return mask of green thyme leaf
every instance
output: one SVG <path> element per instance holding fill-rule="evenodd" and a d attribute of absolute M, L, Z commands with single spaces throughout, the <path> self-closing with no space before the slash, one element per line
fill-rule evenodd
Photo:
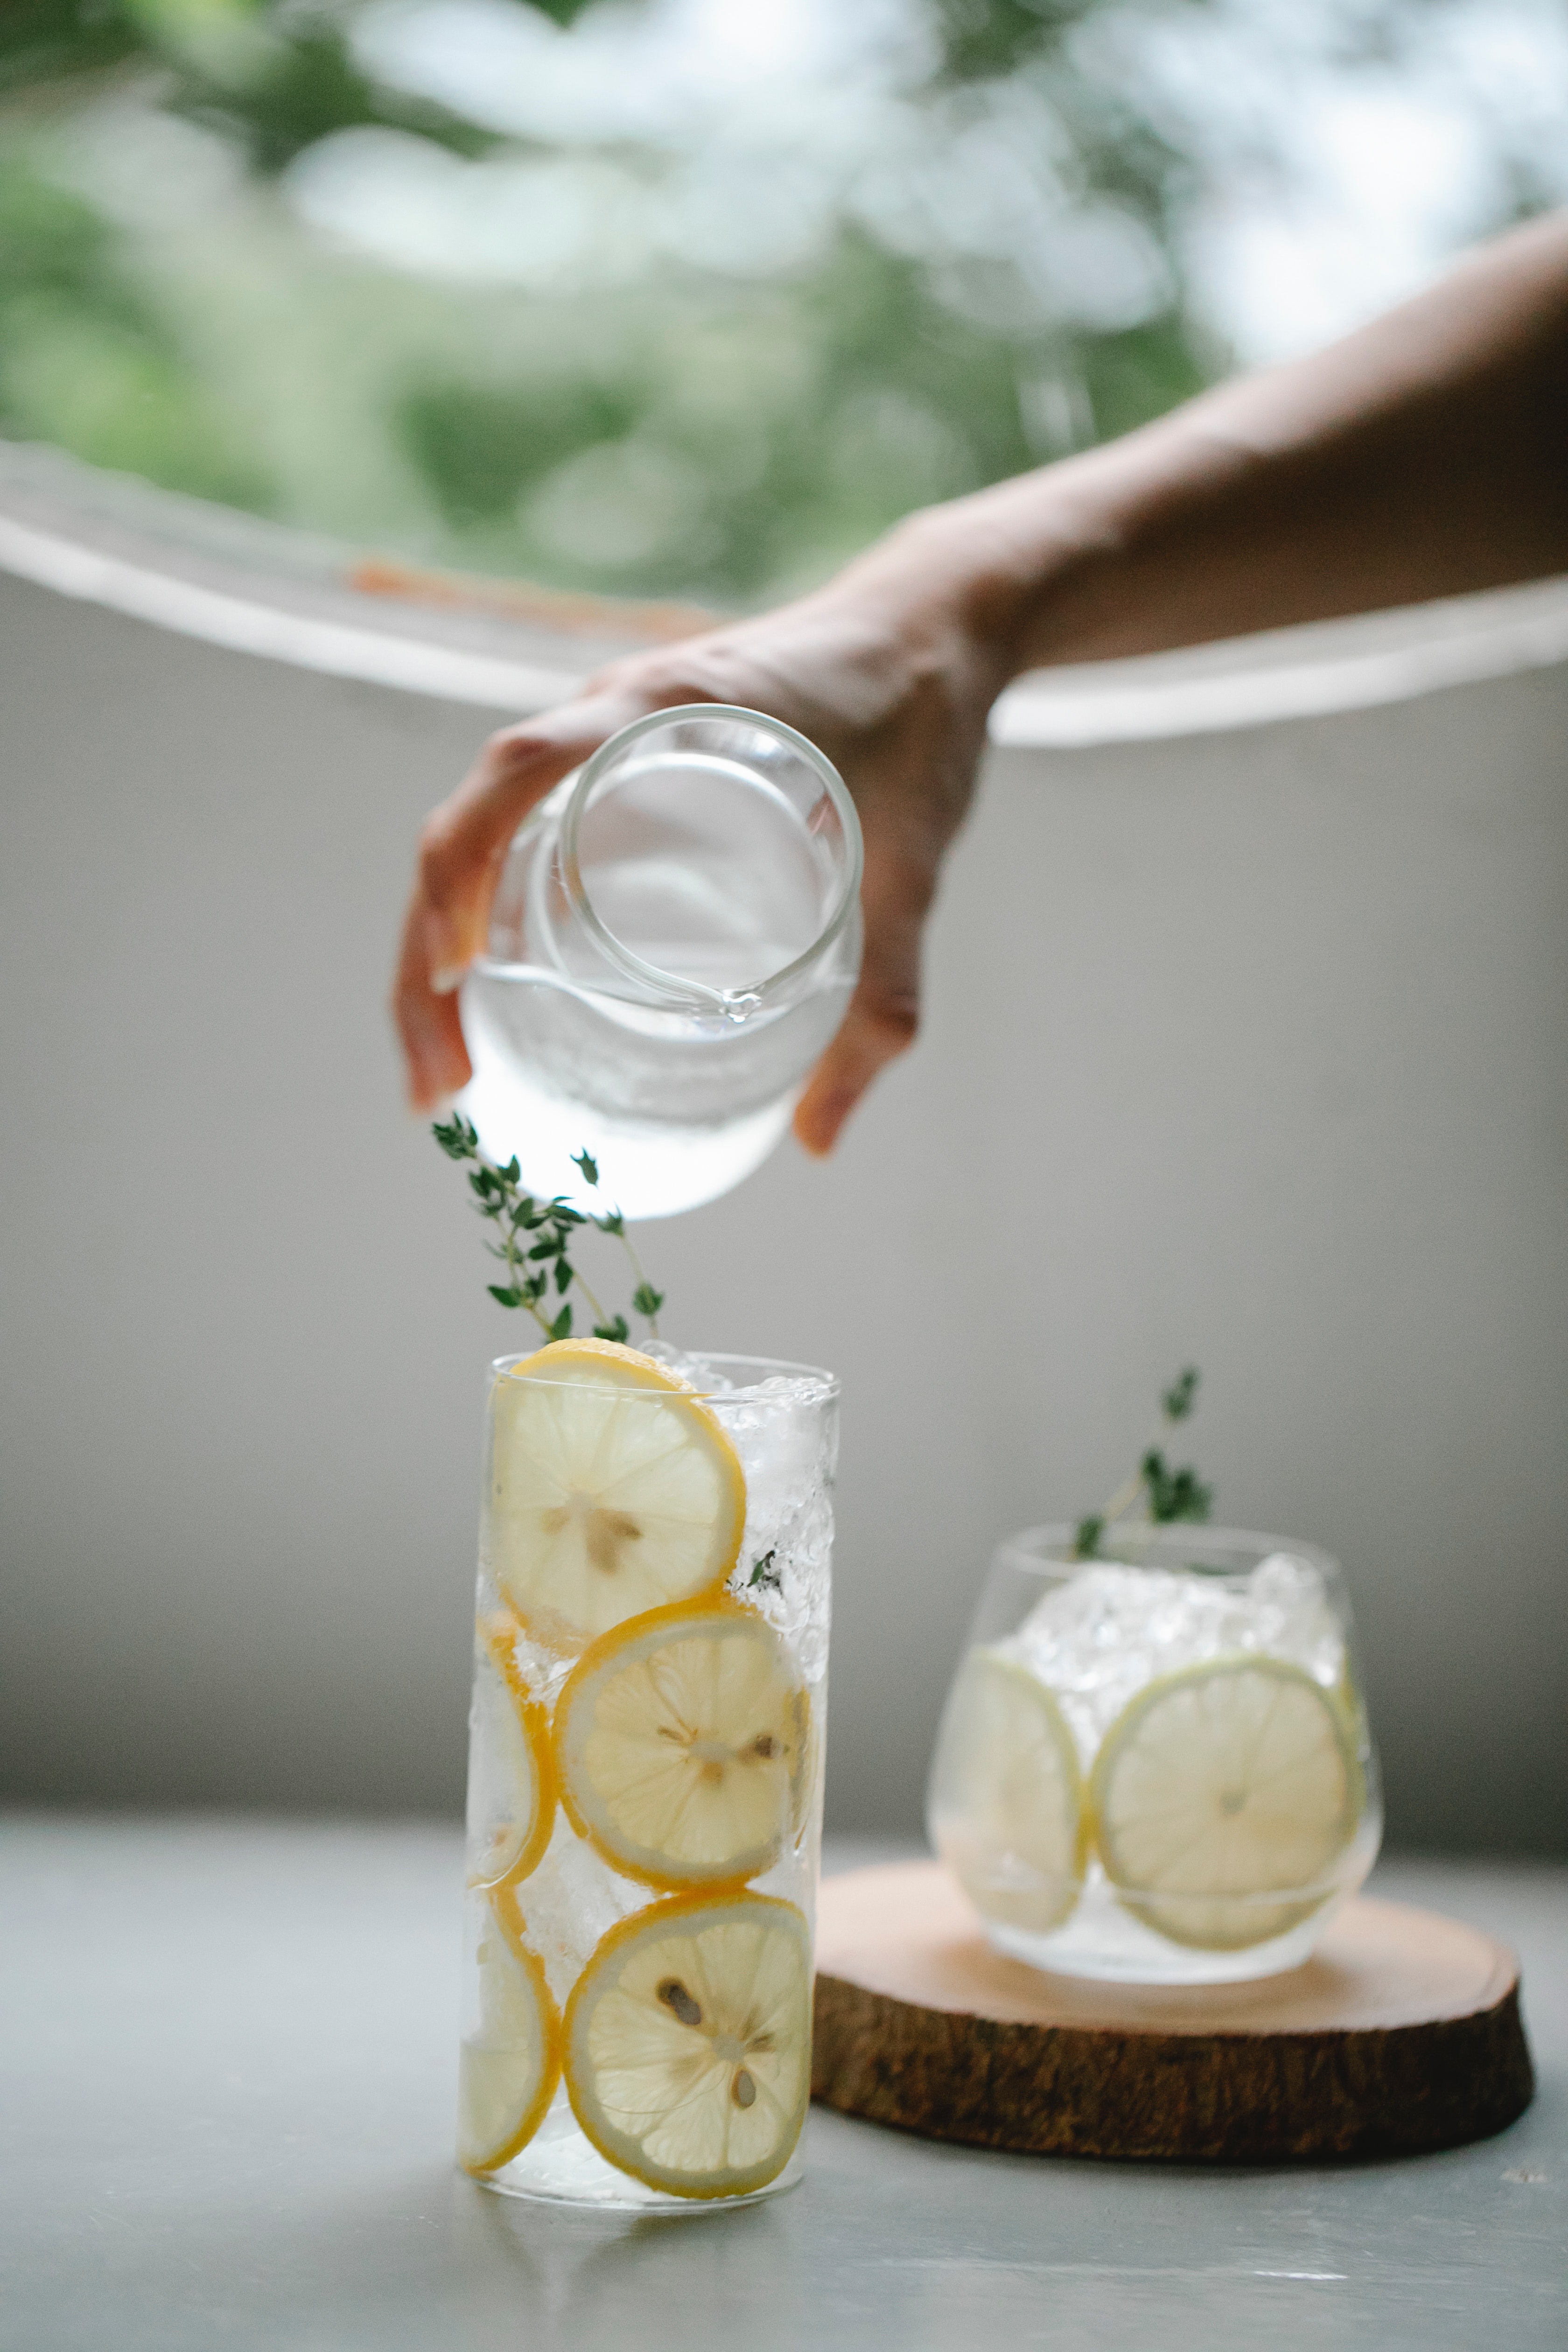
<path fill-rule="evenodd" d="M 1162 1446 L 1156 1443 L 1144 1452 L 1136 1469 L 1100 1512 L 1079 1522 L 1073 1554 L 1082 1560 L 1102 1555 L 1102 1545 L 1120 1525 L 1152 1526 L 1208 1520 L 1214 1492 L 1193 1466 L 1170 1465 Z M 1200 1380 L 1198 1368 L 1189 1365 L 1161 1395 L 1163 1425 L 1177 1423 L 1193 1412 Z M 1134 1516 L 1141 1502 L 1142 1516 Z"/>
<path fill-rule="evenodd" d="M 455 1114 L 449 1123 L 434 1122 L 432 1131 L 440 1147 L 447 1156 L 457 1160 L 478 1156 L 478 1137 L 476 1129 L 459 1114 Z"/>
<path fill-rule="evenodd" d="M 592 1217 L 574 1207 L 563 1194 L 542 1202 L 522 1189 L 518 1157 L 500 1166 L 485 1158 L 473 1125 L 457 1113 L 449 1122 L 433 1122 L 432 1132 L 447 1157 L 477 1163 L 466 1172 L 474 1208 L 483 1219 L 499 1226 L 500 1239 L 484 1243 L 487 1253 L 501 1262 L 512 1278 L 506 1284 L 486 1285 L 491 1297 L 507 1308 L 527 1307 L 549 1339 L 569 1337 L 574 1321 L 574 1289 L 580 1294 L 596 1336 L 623 1344 L 630 1337 L 626 1316 L 606 1311 L 571 1257 L 574 1234 L 590 1224 L 620 1242 L 628 1255 L 637 1285 L 633 1304 L 658 1337 L 657 1315 L 665 1296 L 646 1280 L 619 1209 Z M 600 1168 L 586 1148 L 572 1157 L 588 1184 L 597 1186 Z M 541 1310 L 552 1282 L 560 1308 L 552 1319 Z M 523 1237 L 537 1234 L 541 1238 L 523 1247 Z"/>
<path fill-rule="evenodd" d="M 1150 1451 L 1141 1465 L 1148 1497 L 1149 1517 L 1157 1524 L 1182 1522 L 1203 1522 L 1208 1518 L 1213 1491 L 1200 1480 L 1194 1467 L 1171 1468 L 1158 1451 Z"/>

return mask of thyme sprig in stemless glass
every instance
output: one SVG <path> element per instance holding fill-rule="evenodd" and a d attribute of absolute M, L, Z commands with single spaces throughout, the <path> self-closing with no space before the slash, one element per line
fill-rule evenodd
<path fill-rule="evenodd" d="M 467 2001 L 460 2069 L 459 2157 L 473 2176 L 506 2192 L 594 2205 L 686 2210 L 790 2186 L 807 2098 L 837 1423 L 837 1383 L 811 1368 L 571 1337 L 575 1213 L 520 1192 L 515 1167 L 495 1170 L 461 1119 L 438 1133 L 451 1156 L 477 1161 L 470 1180 L 512 1279 L 492 1288 L 553 1335 L 531 1355 L 498 1360 L 489 1387 L 469 1769 Z M 585 1152 L 577 1164 L 595 1189 L 598 1168 Z M 621 1239 L 614 1213 L 595 1221 Z"/>
<path fill-rule="evenodd" d="M 1361 1694 L 1349 1603 L 1339 1565 L 1315 1546 L 1203 1525 L 1208 1490 L 1152 1447 L 1128 1490 L 1091 1521 L 1028 1529 L 998 1548 L 945 1711 L 931 1769 L 928 1817 L 933 1843 L 979 1910 L 991 1941 L 1013 1956 L 1063 1974 L 1155 1982 L 1209 1982 L 1273 1974 L 1306 1958 L 1339 1904 L 1363 1882 L 1376 1854 L 1381 1827 L 1376 1762 Z M 1167 1394 L 1168 1423 L 1190 1411 L 1195 1374 Z M 1147 1515 L 1129 1522 L 1120 1514 L 1141 1488 Z"/>

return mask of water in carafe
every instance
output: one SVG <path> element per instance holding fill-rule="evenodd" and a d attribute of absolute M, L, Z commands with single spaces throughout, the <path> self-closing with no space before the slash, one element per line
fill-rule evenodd
<path fill-rule="evenodd" d="M 623 730 L 532 813 L 515 839 L 493 903 L 487 950 L 464 984 L 461 1018 L 475 1073 L 460 1101 L 492 1159 L 518 1158 L 528 1188 L 639 1218 L 673 1214 L 721 1195 L 755 1170 L 783 1135 L 805 1077 L 841 1022 L 858 971 L 860 837 L 853 804 L 830 762 L 801 735 L 760 713 L 700 704 L 653 714 Z M 572 1156 L 586 1148 L 600 1164 L 601 1189 L 587 1196 Z"/>

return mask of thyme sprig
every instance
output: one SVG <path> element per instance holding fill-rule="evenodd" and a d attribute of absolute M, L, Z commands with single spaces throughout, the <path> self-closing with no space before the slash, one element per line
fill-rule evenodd
<path fill-rule="evenodd" d="M 483 1152 L 474 1126 L 456 1111 L 448 1122 L 435 1122 L 432 1131 L 442 1150 L 456 1162 L 471 1162 L 468 1179 L 479 1214 L 495 1226 L 498 1237 L 485 1246 L 506 1267 L 506 1281 L 487 1285 L 490 1296 L 503 1307 L 527 1309 L 549 1341 L 572 1336 L 574 1307 L 569 1294 L 575 1288 L 592 1317 L 594 1337 L 624 1343 L 631 1334 L 626 1315 L 607 1313 L 572 1255 L 577 1231 L 589 1223 L 622 1243 L 629 1257 L 637 1285 L 632 1300 L 633 1310 L 648 1323 L 650 1338 L 658 1338 L 658 1316 L 665 1298 L 647 1279 L 619 1210 L 592 1216 L 571 1206 L 563 1195 L 542 1201 L 522 1189 L 518 1158 L 500 1166 Z M 598 1189 L 600 1170 L 586 1149 L 573 1157 L 589 1188 Z M 552 1315 L 545 1310 L 551 1300 L 559 1301 Z"/>
<path fill-rule="evenodd" d="M 590 1219 L 601 1233 L 620 1240 L 628 1256 L 637 1286 L 632 1299 L 633 1309 L 649 1322 L 651 1337 L 658 1337 L 657 1318 L 666 1297 L 648 1282 L 626 1227 L 623 1213 L 617 1210 Z M 585 1150 L 571 1157 L 590 1187 L 597 1189 L 600 1171 L 593 1156 Z"/>
<path fill-rule="evenodd" d="M 1100 1545 L 1108 1530 L 1119 1526 L 1143 1532 L 1157 1525 L 1183 1522 L 1204 1523 L 1209 1518 L 1214 1489 L 1201 1479 L 1194 1466 L 1173 1466 L 1166 1459 L 1166 1433 L 1193 1415 L 1200 1380 L 1199 1369 L 1189 1365 L 1162 1394 L 1160 1423 L 1136 1467 L 1099 1514 L 1089 1515 L 1078 1523 L 1073 1557 L 1083 1561 L 1101 1556 Z"/>

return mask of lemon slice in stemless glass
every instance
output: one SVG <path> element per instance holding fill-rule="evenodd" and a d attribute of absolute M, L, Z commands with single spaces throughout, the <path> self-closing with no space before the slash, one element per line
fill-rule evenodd
<path fill-rule="evenodd" d="M 572 1992 L 565 2021 L 565 2070 L 570 2102 L 585 2136 L 609 2162 L 653 2188 L 692 2200 L 746 2195 L 763 2188 L 784 2168 L 800 2135 L 810 2089 L 811 1954 L 806 1920 L 792 1904 L 742 1893 L 679 1898 L 624 1919 L 603 1937 Z"/>
<path fill-rule="evenodd" d="M 601 1638 L 579 1658 L 556 1706 L 554 1740 L 563 1802 L 574 1826 L 620 1872 L 668 1890 L 752 1877 L 773 1865 L 805 1800 L 810 1706 L 779 1637 L 761 1617 L 742 1604 L 697 1601 L 632 1621 Z"/>
<path fill-rule="evenodd" d="M 1258 1656 L 1227 1660 L 1161 1677 L 1134 1696 L 1107 1732 L 1092 1772 L 1091 1799 L 1100 1857 L 1127 1909 L 1174 1943 L 1203 1949 L 1241 1949 L 1284 1934 L 1316 1910 L 1332 1890 L 1325 1882 L 1354 1833 L 1363 1804 L 1363 1781 L 1343 1709 L 1309 1674 L 1288 1661 Z"/>
<path fill-rule="evenodd" d="M 554 1342 L 500 1375 L 494 1397 L 489 1545 L 496 1582 L 533 1640 L 568 1654 L 629 1617 L 721 1585 L 738 1555 L 745 1512 L 745 1482 L 738 1458 L 719 1423 L 688 1384 L 646 1356 L 617 1344 L 589 1339 Z"/>
<path fill-rule="evenodd" d="M 533 1870 L 548 1844 L 556 1804 L 547 1711 L 530 1695 L 515 1660 L 516 1622 L 502 1612 L 479 1620 L 467 1817 L 468 1879 L 471 1885 L 487 1886 L 521 1881 Z"/>
<path fill-rule="evenodd" d="M 486 1902 L 479 1927 L 477 1958 L 480 2021 L 475 2032 L 465 2039 L 460 2051 L 458 2152 L 463 2168 L 475 2175 L 491 2172 L 511 2160 L 533 2136 L 549 2107 L 560 2077 L 562 2034 L 560 2020 L 539 1958 L 504 1936 Z"/>
<path fill-rule="evenodd" d="M 930 1808 L 931 1842 L 984 1917 L 1040 1934 L 1062 1926 L 1079 1900 L 1087 1859 L 1088 1832 L 1082 1781 L 1073 1736 L 1053 1694 L 1023 1662 L 994 1648 L 972 1650 L 959 1671 L 942 1723 L 932 1769 Z"/>

